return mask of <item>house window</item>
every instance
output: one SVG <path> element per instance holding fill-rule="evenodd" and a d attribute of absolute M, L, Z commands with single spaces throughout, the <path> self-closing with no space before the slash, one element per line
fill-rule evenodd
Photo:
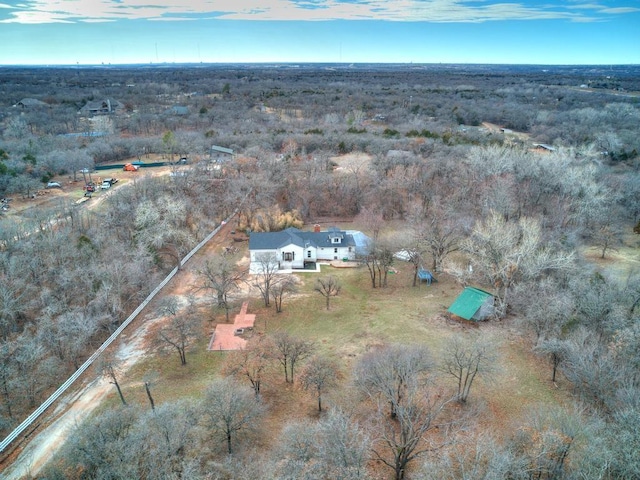
<path fill-rule="evenodd" d="M 283 260 L 289 262 L 293 261 L 295 257 L 295 256 L 294 252 L 283 252 Z"/>
<path fill-rule="evenodd" d="M 307 254 L 307 258 L 311 258 L 312 257 L 312 253 L 311 250 L 308 250 Z"/>
<path fill-rule="evenodd" d="M 334 253 L 338 253 L 338 248 L 334 248 Z"/>
<path fill-rule="evenodd" d="M 351 253 L 352 249 L 352 247 L 348 247 L 348 252 Z"/>
<path fill-rule="evenodd" d="M 340 243 L 341 239 L 340 237 L 333 237 L 332 239 L 332 243 Z"/>

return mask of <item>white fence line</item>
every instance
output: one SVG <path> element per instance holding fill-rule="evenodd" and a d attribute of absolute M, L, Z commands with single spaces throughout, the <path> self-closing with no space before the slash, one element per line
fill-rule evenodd
<path fill-rule="evenodd" d="M 17 427 L 0 443 L 0 452 L 2 452 L 25 430 L 57 400 L 93 363 L 111 344 L 175 275 L 178 271 L 178 267 L 175 267 L 165 278 L 128 317 L 97 350 L 48 398 Z M 181 267 L 196 253 L 213 238 L 228 221 L 235 216 L 236 212 L 234 212 L 222 223 L 209 234 L 191 251 L 179 262 Z"/>

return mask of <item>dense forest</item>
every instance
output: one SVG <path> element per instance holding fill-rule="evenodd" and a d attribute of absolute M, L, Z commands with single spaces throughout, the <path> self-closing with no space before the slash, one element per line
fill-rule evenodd
<path fill-rule="evenodd" d="M 373 297 L 386 288 L 386 273 L 397 250 L 411 251 L 410 264 L 422 265 L 460 285 L 479 285 L 495 294 L 496 309 L 492 324 L 516 329 L 528 340 L 528 349 L 546 363 L 571 401 L 532 412 L 512 433 L 501 435 L 479 428 L 469 390 L 475 374 L 489 376 L 493 355 L 482 339 L 448 342 L 438 362 L 423 345 L 392 343 L 358 355 L 349 369 L 314 346 L 313 339 L 278 332 L 235 361 L 246 370 L 224 369 L 201 396 L 163 403 L 151 411 L 125 406 L 107 409 L 80 428 L 42 478 L 306 478 L 640 479 L 640 273 L 638 267 L 640 221 L 640 70 L 636 67 L 578 67 L 451 65 L 154 65 L 132 67 L 2 68 L 0 78 L 0 330 L 0 434 L 7 435 L 103 342 L 182 257 L 237 208 L 243 229 L 268 231 L 324 218 L 358 219 L 374 242 L 362 262 Z M 268 363 L 284 366 L 286 384 L 294 382 L 292 350 L 299 356 L 297 382 L 318 393 L 319 411 L 322 389 L 343 391 L 322 416 L 287 422 L 274 445 L 253 445 L 245 431 L 256 427 L 269 406 L 255 382 Z M 86 182 L 86 173 L 108 164 L 153 158 L 170 162 L 188 158 L 189 176 L 141 176 L 104 198 L 99 209 L 76 204 L 76 198 L 46 192 L 50 181 L 60 182 L 64 191 Z M 622 250 L 634 267 L 619 267 L 617 276 L 591 260 L 605 259 Z M 346 407 L 356 401 L 381 415 L 373 427 Z M 227 294 L 214 280 L 228 273 L 223 259 L 213 259 L 209 288 Z M 341 166 L 339 158 L 360 153 L 368 161 Z M 220 169 L 214 146 L 234 151 Z M 450 396 L 440 376 L 458 378 L 458 389 Z M 224 448 L 205 441 L 206 435 L 222 436 Z M 291 285 L 280 285 L 280 293 L 294 293 Z"/>

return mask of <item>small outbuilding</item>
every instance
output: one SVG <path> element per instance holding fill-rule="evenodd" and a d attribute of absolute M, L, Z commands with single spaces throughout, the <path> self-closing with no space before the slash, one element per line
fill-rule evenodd
<path fill-rule="evenodd" d="M 485 320 L 494 314 L 494 296 L 490 293 L 475 287 L 466 287 L 456 299 L 447 311 L 466 320 L 479 321 Z"/>
<path fill-rule="evenodd" d="M 424 281 L 428 284 L 426 285 L 431 285 L 432 282 L 437 282 L 437 280 L 430 271 L 425 269 L 421 267 L 417 272 L 417 276 L 420 281 L 420 282 Z"/>

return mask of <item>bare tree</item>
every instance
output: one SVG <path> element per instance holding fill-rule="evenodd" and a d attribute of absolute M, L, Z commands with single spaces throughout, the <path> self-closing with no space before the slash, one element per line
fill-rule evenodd
<path fill-rule="evenodd" d="M 526 474 L 526 468 L 514 452 L 498 443 L 495 439 L 484 433 L 480 433 L 462 444 L 454 443 L 452 447 L 425 460 L 418 477 L 425 480 L 497 480 L 509 478 L 529 478 Z"/>
<path fill-rule="evenodd" d="M 367 207 L 363 207 L 358 217 L 359 222 L 365 225 L 367 225 L 371 233 L 371 237 L 374 242 L 379 238 L 380 234 L 384 227 L 385 222 L 383 217 L 381 213 L 372 209 Z"/>
<path fill-rule="evenodd" d="M 387 281 L 388 271 L 394 261 L 394 253 L 395 249 L 392 244 L 388 239 L 384 241 L 379 239 L 373 241 L 368 245 L 366 253 L 360 258 L 365 264 L 369 272 L 372 284 L 372 288 L 382 288 L 387 286 Z"/>
<path fill-rule="evenodd" d="M 382 214 L 366 207 L 364 207 L 358 217 L 360 221 L 368 226 L 371 231 L 371 242 L 367 247 L 367 251 L 362 255 L 361 259 L 365 264 L 369 272 L 372 284 L 372 288 L 377 288 L 382 281 L 379 277 L 379 273 L 381 269 L 379 265 L 380 260 L 379 257 L 380 251 L 378 247 L 380 242 L 380 237 L 381 231 L 384 226 L 384 220 Z"/>
<path fill-rule="evenodd" d="M 17 375 L 20 381 L 13 381 L 14 391 L 23 397 L 22 402 L 30 407 L 35 407 L 41 399 L 41 395 L 49 388 L 55 384 L 55 380 L 63 370 L 59 360 L 48 354 L 45 347 L 29 332 L 24 332 L 15 343 L 16 348 L 13 352 L 12 362 L 15 366 Z"/>
<path fill-rule="evenodd" d="M 320 436 L 319 449 L 320 458 L 324 460 L 325 467 L 328 471 L 327 478 L 342 478 L 346 480 L 357 480 L 367 478 L 367 472 L 366 467 L 371 446 L 371 438 L 362 426 L 345 412 L 338 409 L 332 408 L 327 415 L 318 425 L 318 431 Z"/>
<path fill-rule="evenodd" d="M 211 428 L 214 435 L 224 441 L 229 455 L 233 453 L 233 445 L 241 433 L 254 429 L 265 411 L 264 405 L 257 400 L 254 395 L 243 388 L 230 378 L 218 379 L 208 388 L 203 407 L 205 413 L 209 419 Z"/>
<path fill-rule="evenodd" d="M 128 405 L 123 395 L 118 379 L 122 372 L 120 367 L 120 363 L 114 354 L 105 352 L 99 358 L 95 365 L 96 370 L 99 375 L 107 379 L 109 383 L 113 384 L 116 387 L 118 394 L 123 406 Z"/>
<path fill-rule="evenodd" d="M 378 282 L 379 282 L 378 286 L 384 288 L 388 287 L 388 281 L 387 283 L 389 269 L 394 264 L 394 249 L 390 243 L 386 242 L 378 245 L 376 257 L 377 256 Z"/>
<path fill-rule="evenodd" d="M 525 465 L 530 478 L 549 479 L 565 478 L 567 465 L 571 463 L 572 453 L 580 448 L 580 439 L 588 439 L 589 423 L 583 418 L 583 414 L 579 409 L 567 410 L 561 407 L 551 407 L 546 406 L 536 408 L 529 414 L 529 418 L 524 427 L 519 429 L 512 441 L 514 449 Z"/>
<path fill-rule="evenodd" d="M 152 411 L 155 411 L 155 402 L 151 392 L 151 388 L 157 381 L 159 377 L 158 372 L 153 371 L 147 372 L 144 376 L 143 380 L 146 394 L 151 406 Z"/>
<path fill-rule="evenodd" d="M 361 257 L 361 259 L 367 267 L 371 280 L 372 288 L 377 288 L 378 284 L 378 259 L 376 250 L 374 245 L 370 245 L 367 252 Z"/>
<path fill-rule="evenodd" d="M 196 320 L 193 299 L 190 300 L 185 312 L 181 312 L 179 301 L 177 297 L 166 297 L 162 301 L 159 309 L 160 313 L 169 316 L 169 322 L 159 329 L 158 335 L 160 347 L 164 350 L 164 347 L 174 350 L 178 353 L 180 360 L 182 366 L 187 365 L 186 354 L 187 349 L 196 336 L 196 329 L 194 324 Z"/>
<path fill-rule="evenodd" d="M 61 314 L 57 319 L 47 318 L 43 319 L 38 334 L 39 340 L 44 345 L 58 358 L 63 362 L 70 363 L 76 369 L 79 367 L 82 354 L 86 352 L 88 344 L 97 331 L 98 325 L 94 317 L 85 315 L 80 308 Z"/>
<path fill-rule="evenodd" d="M 423 254 L 417 245 L 411 245 L 406 251 L 408 256 L 408 260 L 412 265 L 413 269 L 413 273 L 412 286 L 415 287 L 418 285 L 418 276 L 419 272 L 422 267 L 423 263 Z"/>
<path fill-rule="evenodd" d="M 227 323 L 229 320 L 229 312 L 230 308 L 229 301 L 229 295 L 234 291 L 238 289 L 241 282 L 246 276 L 246 270 L 239 269 L 226 257 L 215 257 L 206 262 L 202 270 L 198 271 L 202 284 L 197 288 L 207 290 L 211 292 L 217 304 L 218 308 L 225 308 Z"/>
<path fill-rule="evenodd" d="M 419 208 L 411 214 L 411 221 L 419 250 L 423 250 L 429 253 L 432 258 L 432 270 L 435 272 L 441 271 L 445 260 L 453 253 L 460 249 L 461 240 L 461 230 L 458 223 L 454 218 L 453 212 L 439 203 L 435 203 L 430 205 L 427 209 Z"/>
<path fill-rule="evenodd" d="M 495 313 L 499 318 L 505 315 L 511 301 L 511 294 L 514 287 L 520 282 L 537 279 L 547 271 L 568 269 L 573 263 L 574 256 L 572 252 L 554 251 L 543 244 L 541 226 L 537 220 L 521 217 L 517 223 L 507 222 L 501 214 L 492 211 L 485 220 L 476 224 L 470 237 L 463 242 L 462 250 L 469 255 L 476 275 L 484 282 L 495 287 L 497 304 Z"/>
<path fill-rule="evenodd" d="M 92 478 L 143 478 L 152 479 L 194 477 L 188 474 L 188 458 L 194 453 L 196 424 L 201 417 L 195 405 L 189 401 L 182 400 L 176 402 L 164 403 L 152 412 L 146 412 L 130 407 L 120 407 L 111 409 L 94 416 L 79 426 L 70 437 L 62 451 L 58 462 L 53 466 L 46 469 L 44 476 L 48 478 L 59 478 L 80 479 L 84 474 Z"/>
<path fill-rule="evenodd" d="M 378 408 L 378 438 L 373 449 L 375 457 L 394 471 L 394 479 L 401 480 L 405 478 L 407 468 L 409 464 L 427 453 L 443 447 L 448 440 L 448 425 L 438 421 L 441 417 L 445 408 L 452 399 L 443 400 L 437 395 L 414 391 L 407 397 L 403 403 L 396 406 L 396 417 L 392 419 L 383 413 L 383 408 Z"/>
<path fill-rule="evenodd" d="M 135 224 L 139 241 L 149 248 L 157 255 L 169 255 L 177 267 L 180 268 L 180 258 L 194 242 L 190 230 L 187 226 L 187 202 L 183 199 L 178 199 L 165 195 L 154 201 L 148 199 L 139 204 L 136 209 Z"/>
<path fill-rule="evenodd" d="M 566 358 L 563 362 L 562 373 L 572 384 L 577 395 L 582 399 L 590 402 L 603 409 L 611 409 L 615 402 L 612 392 L 617 391 L 626 372 L 617 363 L 613 352 L 593 334 L 584 330 L 578 330 L 569 337 L 569 350 Z"/>
<path fill-rule="evenodd" d="M 288 383 L 294 383 L 294 370 L 296 365 L 310 356 L 315 349 L 315 345 L 311 342 L 291 335 L 283 331 L 279 331 L 272 334 L 271 339 L 273 343 L 275 357 L 283 368 L 285 375 L 285 381 Z"/>
<path fill-rule="evenodd" d="M 257 267 L 252 285 L 257 288 L 260 292 L 266 307 L 270 306 L 270 302 L 271 290 L 276 280 L 279 268 L 279 263 L 275 254 L 269 253 L 257 253 L 255 260 Z"/>
<path fill-rule="evenodd" d="M 15 320 L 27 307 L 27 298 L 28 292 L 27 285 L 18 278 L 10 278 L 8 275 L 0 274 L 0 334 L 5 340 L 11 332 L 15 331 Z"/>
<path fill-rule="evenodd" d="M 523 322 L 536 334 L 536 345 L 546 339 L 550 339 L 558 336 L 573 314 L 574 310 L 574 300 L 569 291 L 551 277 L 546 277 L 532 284 L 528 283 L 515 289 L 513 299 L 515 308 L 518 312 L 522 312 Z"/>
<path fill-rule="evenodd" d="M 256 397 L 260 395 L 263 380 L 271 362 L 272 354 L 272 346 L 270 342 L 263 337 L 258 337 L 254 340 L 250 340 L 245 349 L 235 352 L 231 352 L 225 361 L 223 371 L 226 375 L 241 378 L 246 378 L 250 383 Z"/>
<path fill-rule="evenodd" d="M 425 387 L 428 381 L 434 365 L 429 351 L 423 346 L 391 345 L 368 353 L 361 358 L 354 370 L 354 382 L 357 387 L 371 398 L 382 401 L 390 406 L 390 418 L 396 418 L 398 407 L 402 405 L 418 391 Z"/>
<path fill-rule="evenodd" d="M 196 438 L 196 433 L 201 416 L 197 404 L 190 399 L 181 399 L 177 401 L 163 403 L 153 411 L 141 414 L 131 434 L 131 443 L 139 443 L 139 455 L 133 457 L 132 462 L 139 470 L 140 474 L 138 478 L 184 478 L 186 461 L 195 450 Z"/>
<path fill-rule="evenodd" d="M 549 355 L 550 360 L 552 367 L 552 382 L 555 382 L 558 369 L 563 362 L 568 358 L 570 352 L 571 346 L 568 342 L 557 338 L 550 338 L 552 339 L 544 340 L 536 346 L 535 351 L 539 353 Z"/>
<path fill-rule="evenodd" d="M 366 467 L 371 447 L 371 439 L 367 431 L 345 412 L 332 408 L 316 425 L 305 422 L 288 423 L 284 428 L 280 438 L 279 455 L 282 459 L 279 478 L 291 478 L 322 479 L 331 478 L 346 480 L 363 480 L 369 477 Z"/>
<path fill-rule="evenodd" d="M 625 408 L 616 411 L 613 417 L 613 422 L 607 426 L 609 444 L 612 451 L 611 472 L 612 478 L 629 479 L 636 477 L 640 467 L 640 459 L 638 456 L 638 433 L 640 430 L 640 417 L 638 405 L 630 405 Z M 638 395 L 636 390 L 634 399 L 637 403 Z"/>
<path fill-rule="evenodd" d="M 330 276 L 316 279 L 316 284 L 314 290 L 320 293 L 325 298 L 326 302 L 326 309 L 329 310 L 330 308 L 330 301 L 331 297 L 338 295 L 341 289 L 341 285 L 337 278 Z"/>
<path fill-rule="evenodd" d="M 13 407 L 15 400 L 12 385 L 18 378 L 14 356 L 16 348 L 15 342 L 3 341 L 0 344 L 0 394 L 2 398 L 3 411 L 2 414 L 10 419 L 13 418 Z"/>
<path fill-rule="evenodd" d="M 69 436 L 69 445 L 63 452 L 63 465 L 68 465 L 70 470 L 81 468 L 85 474 L 95 478 L 134 478 L 138 476 L 132 461 L 139 451 L 140 445 L 130 441 L 132 432 L 135 428 L 138 415 L 137 409 L 121 406 L 106 411 L 98 415 L 91 417 L 84 423 L 78 426 L 74 434 Z"/>
<path fill-rule="evenodd" d="M 600 258 L 604 259 L 607 252 L 617 252 L 619 251 L 618 247 L 622 242 L 621 238 L 622 234 L 619 228 L 609 220 L 595 229 L 593 236 L 593 241 L 600 251 Z"/>
<path fill-rule="evenodd" d="M 322 356 L 314 356 L 304 368 L 300 376 L 301 383 L 304 389 L 309 390 L 313 390 L 316 396 L 318 403 L 318 411 L 322 412 L 322 395 L 328 390 L 337 386 L 338 380 L 340 376 L 339 368 L 335 362 Z"/>
<path fill-rule="evenodd" d="M 452 220 L 434 215 L 428 221 L 428 225 L 427 229 L 424 233 L 424 239 L 432 256 L 433 260 L 432 267 L 434 272 L 441 271 L 443 263 L 450 254 L 459 250 L 460 240 L 458 227 Z"/>
<path fill-rule="evenodd" d="M 492 371 L 496 360 L 495 347 L 492 343 L 481 338 L 477 338 L 472 341 L 466 340 L 459 336 L 455 336 L 446 343 L 444 347 L 442 368 L 445 373 L 453 377 L 457 382 L 457 394 L 455 398 L 461 403 L 466 403 L 473 383 L 477 376 L 487 377 Z"/>
<path fill-rule="evenodd" d="M 318 460 L 319 453 L 318 428 L 317 424 L 311 424 L 307 421 L 293 421 L 286 424 L 283 428 L 278 438 L 279 442 L 277 453 L 282 460 L 280 469 L 281 478 L 306 478 L 313 479 L 322 477 L 322 466 Z"/>
<path fill-rule="evenodd" d="M 283 275 L 276 278 L 271 288 L 271 295 L 274 301 L 277 313 L 281 313 L 282 311 L 283 300 L 285 296 L 297 294 L 298 289 L 297 284 L 297 280 L 295 277 L 287 275 L 288 276 Z"/>

